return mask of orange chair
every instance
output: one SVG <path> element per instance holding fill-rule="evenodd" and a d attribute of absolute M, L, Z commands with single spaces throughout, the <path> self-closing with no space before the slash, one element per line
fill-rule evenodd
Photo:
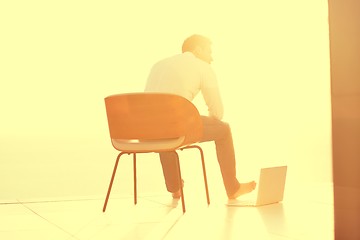
<path fill-rule="evenodd" d="M 136 155 L 139 153 L 144 153 L 182 150 L 192 148 L 196 148 L 200 151 L 207 199 L 207 203 L 210 204 L 206 173 L 203 152 L 199 145 L 192 145 L 199 141 L 202 135 L 202 122 L 198 111 L 194 105 L 186 99 L 178 95 L 158 93 L 132 93 L 128 94 L 121 94 L 109 96 L 105 98 L 105 104 L 111 140 L 113 147 L 120 152 L 117 157 L 103 208 L 103 212 L 105 212 L 113 183 L 120 157 L 124 154 L 133 154 L 134 186 L 134 204 L 137 204 L 137 192 Z M 186 211 L 184 198 L 183 187 L 180 188 L 183 214 Z M 173 163 L 178 165 L 180 187 L 182 179 L 179 160 Z"/>

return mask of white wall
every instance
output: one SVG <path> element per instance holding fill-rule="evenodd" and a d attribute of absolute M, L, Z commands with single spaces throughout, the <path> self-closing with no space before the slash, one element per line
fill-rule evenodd
<path fill-rule="evenodd" d="M 110 94 L 143 90 L 148 71 L 155 61 L 179 52 L 183 39 L 194 33 L 207 34 L 213 41 L 214 61 L 213 66 L 218 76 L 226 108 L 225 120 L 231 123 L 238 161 L 239 176 L 246 178 L 263 165 L 289 164 L 289 179 L 299 182 L 308 181 L 331 182 L 329 49 L 328 39 L 327 0 L 288 1 L 284 0 L 250 2 L 246 1 L 161 1 L 43 1 L 30 1 L 8 1 L 0 3 L 1 40 L 0 49 L 0 102 L 1 106 L 0 131 L 0 201 L 23 199 L 92 195 L 103 194 L 107 186 L 116 153 L 110 145 L 104 108 L 103 98 Z M 195 100 L 202 112 L 207 112 L 200 97 Z M 211 162 L 214 157 L 211 146 L 205 144 Z M 153 178 L 154 183 L 162 181 L 161 177 Z M 153 170 L 160 173 L 159 165 L 155 165 Z"/>

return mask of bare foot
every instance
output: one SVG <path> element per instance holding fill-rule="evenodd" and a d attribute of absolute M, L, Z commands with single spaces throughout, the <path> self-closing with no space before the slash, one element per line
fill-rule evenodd
<path fill-rule="evenodd" d="M 251 182 L 245 183 L 241 183 L 239 188 L 232 196 L 228 196 L 229 199 L 235 199 L 242 195 L 252 192 L 256 187 L 256 182 L 252 181 Z"/>
<path fill-rule="evenodd" d="M 181 193 L 179 189 L 177 192 L 172 193 L 173 200 L 174 199 L 180 199 L 181 197 Z"/>
<path fill-rule="evenodd" d="M 177 199 L 181 198 L 181 190 L 180 189 L 177 191 L 172 193 L 172 195 L 173 199 Z M 184 180 L 182 180 L 182 187 L 184 187 Z"/>

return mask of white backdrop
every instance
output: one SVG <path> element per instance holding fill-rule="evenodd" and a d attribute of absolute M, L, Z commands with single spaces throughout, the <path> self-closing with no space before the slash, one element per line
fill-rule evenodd
<path fill-rule="evenodd" d="M 0 48 L 0 102 L 1 106 L 0 143 L 0 201 L 41 198 L 94 195 L 103 194 L 108 182 L 116 153 L 112 148 L 109 141 L 103 98 L 114 93 L 142 91 L 149 71 L 153 63 L 164 57 L 180 52 L 182 41 L 193 33 L 205 34 L 213 40 L 214 69 L 217 73 L 225 105 L 225 120 L 232 125 L 240 178 L 249 178 L 259 167 L 283 164 L 289 165 L 288 180 L 296 182 L 331 182 L 331 146 L 330 87 L 327 0 L 290 1 L 286 0 L 235 1 L 167 1 L 163 0 L 147 1 L 18 1 L 0 2 L 0 28 L 2 34 Z M 200 96 L 195 100 L 201 112 L 207 113 Z M 210 160 L 214 162 L 212 146 L 205 144 Z M 163 189 L 161 176 L 153 178 L 154 184 L 160 182 L 159 189 Z M 160 172 L 159 164 L 155 164 L 153 171 Z"/>

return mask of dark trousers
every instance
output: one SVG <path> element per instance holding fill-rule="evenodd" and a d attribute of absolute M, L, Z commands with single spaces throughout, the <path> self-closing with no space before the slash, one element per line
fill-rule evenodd
<path fill-rule="evenodd" d="M 203 128 L 203 136 L 200 142 L 204 142 L 213 141 L 215 142 L 217 158 L 220 168 L 222 176 L 225 189 L 228 195 L 234 194 L 239 188 L 240 184 L 236 177 L 236 166 L 234 149 L 231 130 L 229 124 L 219 120 L 210 117 L 202 116 Z M 178 180 L 179 177 L 177 168 L 175 162 L 178 157 L 177 152 L 161 152 L 160 156 L 163 172 L 167 189 L 170 192 L 174 192 L 178 191 L 180 187 Z"/>

